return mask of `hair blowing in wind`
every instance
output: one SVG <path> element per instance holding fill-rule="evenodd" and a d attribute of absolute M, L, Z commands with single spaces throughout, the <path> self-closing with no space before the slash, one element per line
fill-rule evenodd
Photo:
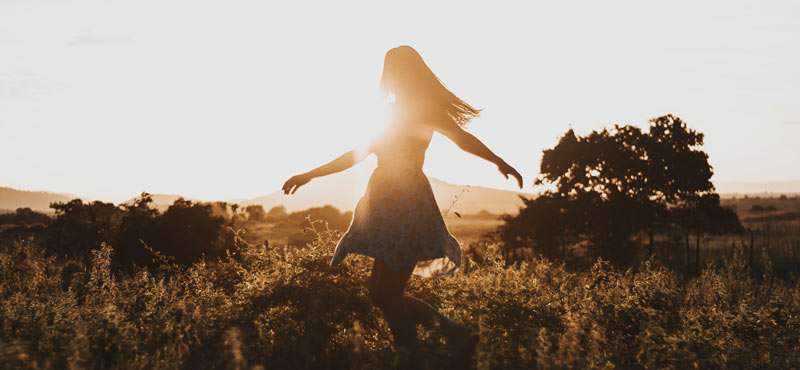
<path fill-rule="evenodd" d="M 480 110 L 461 99 L 448 89 L 426 64 L 419 53 L 410 46 L 403 45 L 389 50 L 385 55 L 383 74 L 381 80 L 381 90 L 386 94 L 402 95 L 413 101 L 413 104 L 425 109 L 427 114 L 438 115 L 462 127 L 480 114 Z"/>

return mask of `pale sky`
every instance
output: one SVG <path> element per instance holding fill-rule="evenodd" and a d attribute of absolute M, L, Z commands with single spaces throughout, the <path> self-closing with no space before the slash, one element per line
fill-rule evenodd
<path fill-rule="evenodd" d="M 310 169 L 364 142 L 380 125 L 382 103 L 376 90 L 385 51 L 400 44 L 413 45 L 447 86 L 465 100 L 484 110 L 483 116 L 470 124 L 469 129 L 524 174 L 527 190 L 538 171 L 542 150 L 552 146 L 570 126 L 581 134 L 615 123 L 645 124 L 648 118 L 672 112 L 705 134 L 716 182 L 796 180 L 800 178 L 800 70 L 800 1 L 667 1 L 437 2 L 240 1 L 54 1 L 0 0 L 0 186 L 71 193 L 91 198 L 122 200 L 141 192 L 176 193 L 203 199 L 247 198 L 277 191 L 287 176 Z M 441 137 L 436 137 L 427 156 L 425 173 L 453 183 L 513 188 L 491 165 L 464 153 Z M 375 162 L 372 158 L 354 170 L 366 174 Z"/>

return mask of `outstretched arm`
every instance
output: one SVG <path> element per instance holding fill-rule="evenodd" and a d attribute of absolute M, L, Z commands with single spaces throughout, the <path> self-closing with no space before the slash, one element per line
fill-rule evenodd
<path fill-rule="evenodd" d="M 370 153 L 367 151 L 352 150 L 343 154 L 337 158 L 308 172 L 294 176 L 285 182 L 282 189 L 285 194 L 294 194 L 298 188 L 304 185 L 315 178 L 324 176 L 343 171 L 352 167 L 363 160 Z"/>
<path fill-rule="evenodd" d="M 459 126 L 454 124 L 445 126 L 445 128 L 437 127 L 436 130 L 443 134 L 455 143 L 460 148 L 465 151 L 488 161 L 496 165 L 503 176 L 507 179 L 510 175 L 516 179 L 519 187 L 522 188 L 523 184 L 522 177 L 519 172 L 494 153 L 482 142 L 476 137 Z"/>

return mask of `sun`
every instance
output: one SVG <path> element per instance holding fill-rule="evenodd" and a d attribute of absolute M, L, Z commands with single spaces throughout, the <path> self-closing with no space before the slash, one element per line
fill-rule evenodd
<path fill-rule="evenodd" d="M 394 97 L 391 95 L 386 97 L 381 97 L 370 102 L 359 115 L 358 119 L 352 123 L 352 129 L 355 147 L 359 155 L 364 155 L 369 154 L 369 145 L 384 133 L 391 118 L 391 112 L 394 105 Z"/>
<path fill-rule="evenodd" d="M 341 137 L 338 139 L 347 142 L 346 146 L 354 150 L 358 158 L 363 158 L 363 162 L 357 165 L 349 170 L 356 180 L 360 187 L 365 187 L 371 174 L 377 163 L 376 159 L 370 155 L 370 145 L 383 134 L 387 128 L 391 117 L 391 112 L 393 105 L 393 100 L 376 94 L 375 99 L 365 99 L 365 102 L 345 125 L 347 128 L 341 132 Z"/>

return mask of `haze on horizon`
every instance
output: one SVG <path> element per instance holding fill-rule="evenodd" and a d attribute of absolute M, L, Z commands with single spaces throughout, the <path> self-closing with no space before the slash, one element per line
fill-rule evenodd
<path fill-rule="evenodd" d="M 277 191 L 288 175 L 307 170 L 367 141 L 380 126 L 383 104 L 376 90 L 385 51 L 400 44 L 413 45 L 450 89 L 485 112 L 467 127 L 524 174 L 527 192 L 537 172 L 542 149 L 551 147 L 570 126 L 580 133 L 618 123 L 646 124 L 647 119 L 672 112 L 706 135 L 706 148 L 715 170 L 715 183 L 799 180 L 800 94 L 800 2 L 680 1 L 659 3 L 582 1 L 508 5 L 458 2 L 334 3 L 283 2 L 279 5 L 257 1 L 204 4 L 191 1 L 119 1 L 35 2 L 7 0 L 0 7 L 0 186 L 71 193 L 90 198 L 124 200 L 141 191 L 179 194 L 202 199 L 248 198 Z M 448 182 L 514 189 L 490 164 L 465 154 L 441 137 L 436 137 L 427 156 L 425 173 Z M 375 160 L 370 160 L 352 170 L 366 177 Z"/>

